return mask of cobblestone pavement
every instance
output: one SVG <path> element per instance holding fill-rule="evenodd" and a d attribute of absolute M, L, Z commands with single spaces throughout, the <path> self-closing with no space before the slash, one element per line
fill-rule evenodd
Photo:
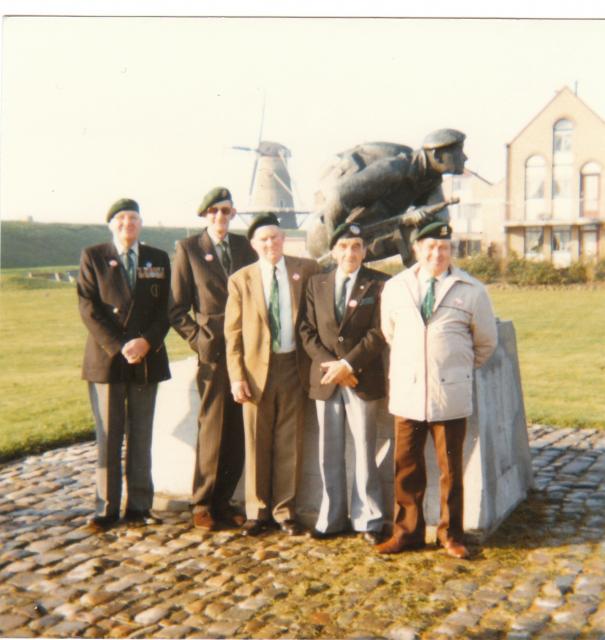
<path fill-rule="evenodd" d="M 605 638 L 605 432 L 532 426 L 529 431 L 537 486 L 525 503 L 481 547 L 474 545 L 471 561 L 456 561 L 433 547 L 396 556 L 380 557 L 360 538 L 351 536 L 319 542 L 308 538 L 288 538 L 277 532 L 252 540 L 230 531 L 204 535 L 191 527 L 187 514 L 167 514 L 163 525 L 134 528 L 121 525 L 107 533 L 91 535 L 84 526 L 91 513 L 95 445 L 86 443 L 33 456 L 0 466 L 0 636 L 199 638 L 239 637 L 260 638 L 389 638 L 393 640 L 452 638 L 552 638 Z"/>

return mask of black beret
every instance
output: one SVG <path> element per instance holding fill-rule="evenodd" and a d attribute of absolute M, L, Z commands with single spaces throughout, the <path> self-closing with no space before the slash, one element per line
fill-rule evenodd
<path fill-rule="evenodd" d="M 412 242 L 428 238 L 447 240 L 451 239 L 452 229 L 450 225 L 445 221 L 438 220 L 430 222 L 419 228 L 413 230 L 409 237 Z"/>
<path fill-rule="evenodd" d="M 198 209 L 197 214 L 199 216 L 204 216 L 209 208 L 216 203 L 229 200 L 228 201 L 232 202 L 232 197 L 230 191 L 224 187 L 215 187 L 205 195 Z"/>
<path fill-rule="evenodd" d="M 362 237 L 361 230 L 360 226 L 358 224 L 345 222 L 337 227 L 334 231 L 330 239 L 329 248 L 332 249 L 336 243 L 340 238 L 353 238 Z"/>
<path fill-rule="evenodd" d="M 463 143 L 466 137 L 464 133 L 454 129 L 449 129 L 439 129 L 428 134 L 425 138 L 422 145 L 424 149 L 433 149 L 445 147 L 456 144 Z"/>
<path fill-rule="evenodd" d="M 105 220 L 109 223 L 112 218 L 118 213 L 122 211 L 135 211 L 138 213 L 140 212 L 138 203 L 135 200 L 127 198 L 122 198 L 115 202 L 110 208 L 108 212 Z"/>
<path fill-rule="evenodd" d="M 267 212 L 261 213 L 257 214 L 251 223 L 247 231 L 247 236 L 248 240 L 252 239 L 255 232 L 258 228 L 265 226 L 280 226 L 279 221 L 277 217 L 274 213 Z"/>

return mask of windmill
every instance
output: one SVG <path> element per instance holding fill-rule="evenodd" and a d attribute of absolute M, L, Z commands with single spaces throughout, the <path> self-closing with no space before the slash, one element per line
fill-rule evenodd
<path fill-rule="evenodd" d="M 241 146 L 233 146 L 232 149 L 251 152 L 256 155 L 250 182 L 248 212 L 253 213 L 264 211 L 271 211 L 277 215 L 282 225 L 287 228 L 297 228 L 292 189 L 292 184 L 287 162 L 291 155 L 290 150 L 282 144 L 262 139 L 265 107 L 263 103 L 257 148 Z"/>

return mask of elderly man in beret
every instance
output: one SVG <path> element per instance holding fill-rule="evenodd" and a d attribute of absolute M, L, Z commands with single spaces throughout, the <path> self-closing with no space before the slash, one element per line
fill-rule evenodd
<path fill-rule="evenodd" d="M 288 535 L 298 535 L 304 531 L 295 518 L 295 498 L 301 461 L 302 435 L 308 378 L 308 359 L 302 347 L 298 331 L 307 279 L 319 270 L 318 264 L 309 259 L 283 256 L 285 235 L 276 216 L 270 213 L 257 215 L 248 230 L 248 236 L 259 257 L 257 262 L 240 270 L 229 279 L 225 326 L 227 345 L 227 363 L 234 400 L 243 405 L 246 449 L 245 492 L 247 521 L 243 528 L 244 535 L 253 536 L 261 534 L 275 523 Z"/>
<path fill-rule="evenodd" d="M 232 400 L 227 372 L 224 333 L 224 316 L 227 297 L 227 281 L 230 274 L 258 259 L 246 237 L 229 232 L 229 225 L 236 213 L 230 191 L 223 187 L 217 187 L 207 192 L 196 213 L 205 219 L 206 227 L 203 232 L 177 242 L 172 275 L 172 296 L 169 313 L 171 325 L 189 344 L 198 357 L 197 384 L 201 401 L 191 505 L 193 526 L 201 530 L 213 531 L 223 527 L 240 527 L 244 521 L 243 515 L 233 508 L 230 501 L 242 472 L 244 460 L 244 438 L 241 406 Z"/>
<path fill-rule="evenodd" d="M 321 211 L 328 239 L 336 227 L 346 221 L 353 221 L 363 225 L 383 221 L 403 213 L 410 207 L 415 207 L 416 211 L 409 211 L 397 229 L 380 233 L 369 242 L 366 260 L 376 260 L 400 254 L 405 265 L 410 266 L 414 261 L 410 246 L 410 234 L 415 227 L 427 221 L 425 208 L 445 201 L 441 185 L 443 174 L 463 174 L 466 157 L 463 149 L 465 134 L 455 129 L 439 129 L 426 136 L 420 149 L 414 150 L 408 146 L 382 142 L 364 143 L 338 154 L 325 170 L 320 183 L 320 196 L 324 200 Z M 449 214 L 445 208 L 435 216 L 445 221 L 449 220 Z M 319 229 L 311 234 L 310 246 L 313 250 L 313 233 L 320 233 Z M 317 258 L 322 252 L 311 251 Z M 316 244 L 321 244 L 317 235 Z"/>
<path fill-rule="evenodd" d="M 119 521 L 122 484 L 121 457 L 123 440 L 126 435 L 126 479 L 127 495 L 125 520 L 134 523 L 156 524 L 161 521 L 151 512 L 154 491 L 151 474 L 151 453 L 152 429 L 157 383 L 170 377 L 164 338 L 169 328 L 168 309 L 170 266 L 168 255 L 164 252 L 139 242 L 142 225 L 138 204 L 134 200 L 125 198 L 113 203 L 106 217 L 113 238 L 111 242 L 88 247 L 82 253 L 77 285 L 80 315 L 88 331 L 82 375 L 88 382 L 90 401 L 95 421 L 97 446 L 96 501 L 95 515 L 89 525 L 96 530 L 105 530 Z"/>
<path fill-rule="evenodd" d="M 381 324 L 384 335 L 391 348 L 389 379 L 389 410 L 395 417 L 395 511 L 392 537 L 377 548 L 380 553 L 390 554 L 423 547 L 425 543 L 425 526 L 423 500 L 427 482 L 424 452 L 427 434 L 433 438 L 440 472 L 441 499 L 437 541 L 454 558 L 467 558 L 469 553 L 463 541 L 463 448 L 467 418 L 472 412 L 473 369 L 482 366 L 489 358 L 497 345 L 497 328 L 490 301 L 485 286 L 465 272 L 452 266 L 451 243 L 451 228 L 446 222 L 434 221 L 420 228 L 415 235 L 414 248 L 418 263 L 393 278 L 385 285 L 381 305 Z"/>
<path fill-rule="evenodd" d="M 384 507 L 376 459 L 376 422 L 379 400 L 386 395 L 383 352 L 386 345 L 380 329 L 380 297 L 387 275 L 363 266 L 366 248 L 360 227 L 352 222 L 338 226 L 330 240 L 330 249 L 337 266 L 335 270 L 313 276 L 308 283 L 305 312 L 300 329 L 304 347 L 311 358 L 310 397 L 315 400 L 319 427 L 319 461 L 323 490 L 318 519 L 312 535 L 319 539 L 333 536 L 350 528 L 361 533 L 367 542 L 373 545 L 379 543 L 383 524 Z M 349 520 L 345 459 L 345 430 L 347 422 L 352 435 L 355 452 L 355 467 Z"/>

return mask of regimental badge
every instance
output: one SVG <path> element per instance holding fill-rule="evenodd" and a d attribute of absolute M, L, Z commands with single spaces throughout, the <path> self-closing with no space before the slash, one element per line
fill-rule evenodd
<path fill-rule="evenodd" d="M 351 224 L 349 228 L 350 233 L 351 233 L 357 236 L 361 234 L 361 230 L 359 226 L 355 224 Z"/>
<path fill-rule="evenodd" d="M 137 278 L 142 279 L 165 279 L 165 268 L 160 266 L 156 267 L 150 266 L 150 262 L 146 266 L 137 268 Z"/>
<path fill-rule="evenodd" d="M 440 230 L 440 236 L 443 237 L 448 235 L 448 230 L 447 226 L 443 226 Z"/>
<path fill-rule="evenodd" d="M 160 286 L 157 284 L 152 284 L 150 288 L 151 295 L 155 298 L 159 298 L 160 292 Z"/>

